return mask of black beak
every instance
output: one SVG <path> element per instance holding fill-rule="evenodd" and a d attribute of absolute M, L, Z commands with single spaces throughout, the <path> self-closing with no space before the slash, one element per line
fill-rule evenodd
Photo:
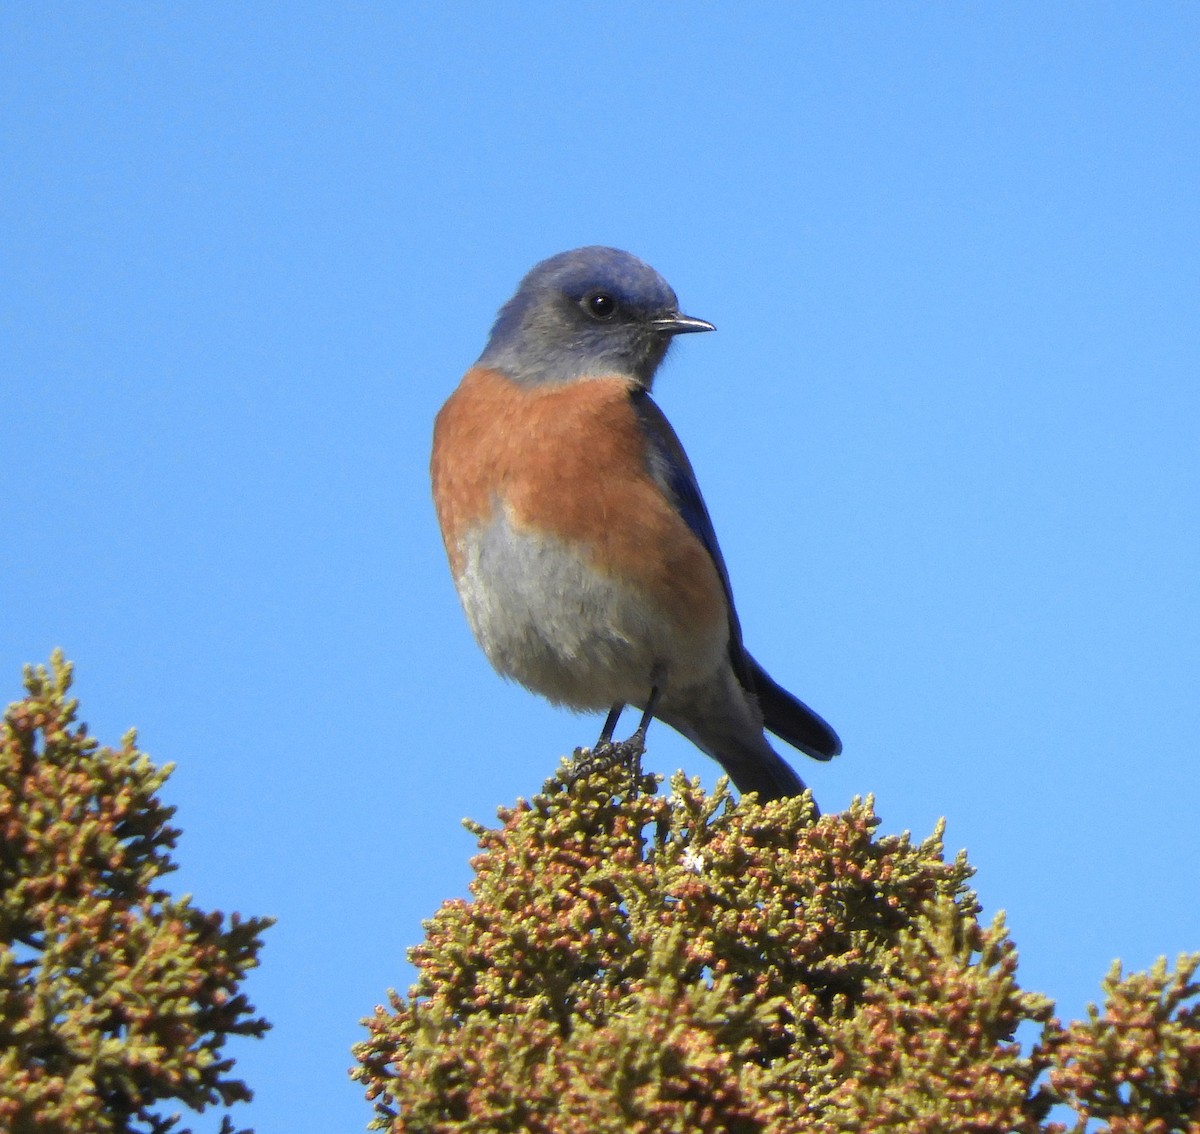
<path fill-rule="evenodd" d="M 650 326 L 660 332 L 671 335 L 710 331 L 716 331 L 715 327 L 711 322 L 677 313 L 650 320 Z"/>

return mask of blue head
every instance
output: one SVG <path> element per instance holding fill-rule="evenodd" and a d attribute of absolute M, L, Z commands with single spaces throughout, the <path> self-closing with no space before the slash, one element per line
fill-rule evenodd
<path fill-rule="evenodd" d="M 532 384 L 555 383 L 591 376 L 620 375 L 632 377 L 648 388 L 675 334 L 715 329 L 711 323 L 681 315 L 674 291 L 653 268 L 630 254 L 610 247 L 593 246 L 562 253 L 540 262 L 524 277 L 513 297 L 501 308 L 479 364 L 500 370 L 516 381 Z"/>

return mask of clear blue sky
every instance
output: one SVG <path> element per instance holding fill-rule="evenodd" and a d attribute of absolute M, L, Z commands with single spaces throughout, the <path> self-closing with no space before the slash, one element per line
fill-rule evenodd
<path fill-rule="evenodd" d="M 833 765 L 801 768 L 827 811 L 873 791 L 886 830 L 924 834 L 945 814 L 950 851 L 967 847 L 988 912 L 1007 910 L 1026 981 L 1078 1015 L 1115 956 L 1137 967 L 1200 944 L 1196 739 L 1200 682 L 1200 8 L 1189 4 L 753 5 L 75 5 L 14 2 L 0 11 L 0 377 L 3 391 L 0 687 L 15 700 L 21 667 L 61 645 L 76 662 L 85 718 L 106 742 L 135 724 L 154 759 L 179 765 L 166 791 L 184 829 L 177 886 L 206 906 L 279 917 L 249 991 L 276 1030 L 236 1053 L 257 1098 L 240 1116 L 263 1132 L 362 1130 L 371 1112 L 345 1074 L 361 1016 L 412 976 L 403 955 L 441 899 L 464 892 L 473 842 L 458 824 L 536 790 L 562 753 L 594 739 L 600 721 L 564 714 L 494 676 L 470 639 L 450 583 L 427 492 L 431 418 L 481 348 L 495 310 L 535 260 L 581 243 L 614 243 L 652 262 L 718 334 L 682 340 L 656 389 L 694 461 L 726 554 L 748 642 L 763 663 L 837 725 L 847 750 Z M 660 725 L 647 763 L 716 779 L 716 766 Z"/>

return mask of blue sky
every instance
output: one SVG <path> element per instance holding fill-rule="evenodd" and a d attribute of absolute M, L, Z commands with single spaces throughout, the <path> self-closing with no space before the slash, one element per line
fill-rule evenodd
<path fill-rule="evenodd" d="M 827 811 L 874 792 L 885 830 L 925 834 L 946 815 L 949 849 L 968 848 L 986 911 L 1007 910 L 1026 983 L 1078 1015 L 1116 956 L 1136 967 L 1199 945 L 1195 738 L 1200 667 L 1200 445 L 1200 8 L 1181 4 L 601 5 L 9 5 L 0 11 L 0 373 L 3 397 L 0 674 L 6 702 L 20 696 L 20 666 L 62 646 L 76 663 L 85 719 L 109 743 L 134 724 L 153 758 L 179 766 L 165 791 L 184 830 L 176 885 L 206 906 L 279 917 L 249 991 L 276 1030 L 236 1054 L 257 1099 L 240 1116 L 261 1131 L 362 1130 L 371 1112 L 345 1074 L 361 1016 L 412 976 L 403 955 L 441 899 L 465 892 L 473 843 L 458 823 L 535 792 L 558 758 L 599 729 L 497 679 L 471 641 L 452 589 L 428 497 L 428 451 L 433 414 L 481 349 L 494 312 L 536 259 L 584 243 L 612 243 L 648 259 L 719 333 L 680 341 L 655 390 L 696 465 L 728 563 L 747 641 L 759 660 L 839 728 L 846 755 L 801 769 Z M 646 763 L 716 779 L 716 765 L 659 725 Z"/>

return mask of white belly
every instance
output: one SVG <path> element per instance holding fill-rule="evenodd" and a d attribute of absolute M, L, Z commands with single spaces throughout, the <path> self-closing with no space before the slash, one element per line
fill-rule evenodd
<path fill-rule="evenodd" d="M 563 544 L 515 532 L 501 512 L 488 524 L 463 540 L 463 569 L 455 582 L 470 626 L 492 665 L 500 672 L 553 701 L 581 710 L 602 710 L 616 703 L 644 704 L 652 686 L 678 691 L 708 680 L 724 662 L 728 647 L 728 627 L 682 627 L 664 615 L 645 595 L 592 568 Z"/>

